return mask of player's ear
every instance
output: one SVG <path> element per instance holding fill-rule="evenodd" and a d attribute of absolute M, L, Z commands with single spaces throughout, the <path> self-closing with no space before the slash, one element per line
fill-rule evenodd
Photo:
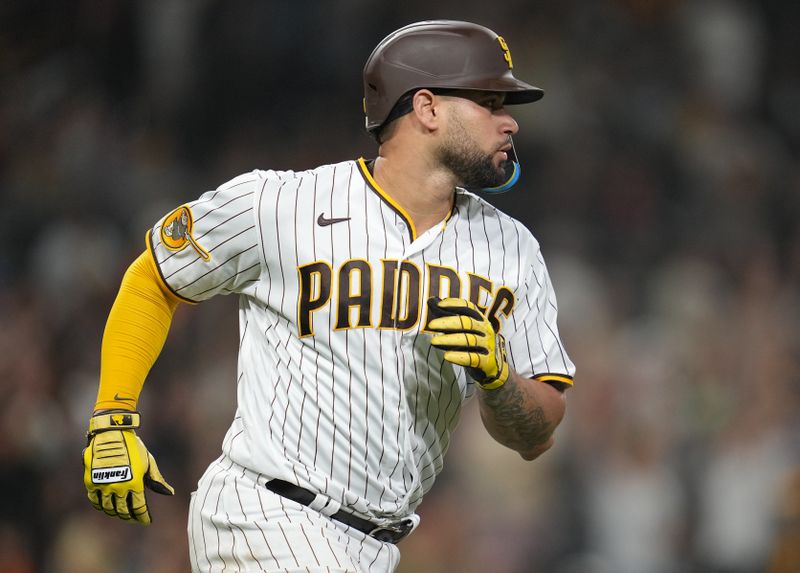
<path fill-rule="evenodd" d="M 439 126 L 441 112 L 439 107 L 440 102 L 430 90 L 424 89 L 420 89 L 414 95 L 412 101 L 414 115 L 421 125 L 430 131 L 436 130 Z"/>

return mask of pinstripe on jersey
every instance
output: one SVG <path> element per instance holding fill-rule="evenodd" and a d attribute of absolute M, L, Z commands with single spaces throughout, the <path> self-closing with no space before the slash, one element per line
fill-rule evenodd
<path fill-rule="evenodd" d="M 439 471 L 463 403 L 475 390 L 463 369 L 443 361 L 442 353 L 429 344 L 424 303 L 432 295 L 460 296 L 472 300 L 502 326 L 510 365 L 523 376 L 570 382 L 575 370 L 558 337 L 556 298 L 537 241 L 523 225 L 469 192 L 458 190 L 450 217 L 418 237 L 410 219 L 372 180 L 363 160 L 340 163 L 302 172 L 255 171 L 238 177 L 187 205 L 193 217 L 192 237 L 199 248 L 171 249 L 160 240 L 161 220 L 147 237 L 165 283 L 181 298 L 194 302 L 230 292 L 240 293 L 240 343 L 237 413 L 223 443 L 223 451 L 233 462 L 264 476 L 281 478 L 331 497 L 362 516 L 381 522 L 412 514 Z"/>

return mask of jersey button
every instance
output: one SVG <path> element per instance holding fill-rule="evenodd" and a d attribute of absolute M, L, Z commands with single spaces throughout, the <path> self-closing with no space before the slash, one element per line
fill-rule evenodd
<path fill-rule="evenodd" d="M 404 231 L 406 230 L 406 226 L 404 222 L 400 221 L 397 223 L 397 227 L 400 231 Z"/>

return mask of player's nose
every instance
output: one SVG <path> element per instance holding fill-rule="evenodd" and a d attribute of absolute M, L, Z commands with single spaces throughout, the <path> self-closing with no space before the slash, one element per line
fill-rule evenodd
<path fill-rule="evenodd" d="M 519 126 L 515 119 L 504 109 L 501 115 L 502 121 L 501 126 L 502 132 L 506 135 L 515 135 L 519 130 Z"/>

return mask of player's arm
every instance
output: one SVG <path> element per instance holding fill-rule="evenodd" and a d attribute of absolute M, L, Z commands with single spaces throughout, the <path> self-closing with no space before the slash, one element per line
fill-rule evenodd
<path fill-rule="evenodd" d="M 564 417 L 566 406 L 565 396 L 563 391 L 546 382 L 521 377 L 511 370 L 505 383 L 496 389 L 479 392 L 479 401 L 481 417 L 488 432 L 496 441 L 518 452 L 525 460 L 533 460 L 552 447 L 554 442 L 553 433 Z"/>
<path fill-rule="evenodd" d="M 180 301 L 163 283 L 150 252 L 146 251 L 126 270 L 119 292 L 110 312 L 103 335 L 99 389 L 93 416 L 89 424 L 88 445 L 84 452 L 84 480 L 90 502 L 96 509 L 125 520 L 148 524 L 151 520 L 144 495 L 144 485 L 159 493 L 171 495 L 174 491 L 161 475 L 154 459 L 134 431 L 139 425 L 139 415 L 135 410 L 144 381 L 165 343 L 175 309 Z"/>
<path fill-rule="evenodd" d="M 562 391 L 549 383 L 535 379 L 525 379 L 510 369 L 505 356 L 505 343 L 501 334 L 495 332 L 488 320 L 473 303 L 463 299 L 452 298 L 444 299 L 433 298 L 428 301 L 430 315 L 434 318 L 428 323 L 428 328 L 438 333 L 430 340 L 432 345 L 444 351 L 445 360 L 465 367 L 470 375 L 482 389 L 479 395 L 481 418 L 491 436 L 500 443 L 518 452 L 525 460 L 533 460 L 552 446 L 554 431 L 563 418 L 565 411 L 565 399 Z"/>
<path fill-rule="evenodd" d="M 158 272 L 150 250 L 146 250 L 130 265 L 124 276 L 116 299 L 109 314 L 102 341 L 99 389 L 94 411 L 114 409 L 135 410 L 146 377 L 161 351 L 166 340 L 174 313 L 181 300 L 172 293 L 163 282 Z"/>

